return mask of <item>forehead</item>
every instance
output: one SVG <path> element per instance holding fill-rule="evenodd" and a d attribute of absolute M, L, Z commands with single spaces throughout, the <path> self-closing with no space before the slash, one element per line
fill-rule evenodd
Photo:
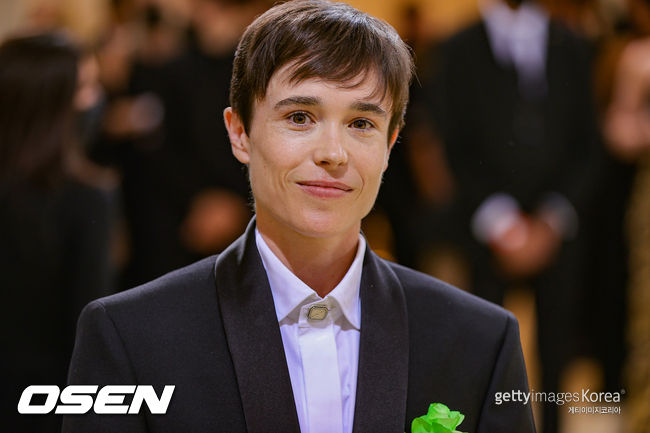
<path fill-rule="evenodd" d="M 288 64 L 276 70 L 269 80 L 264 97 L 260 99 L 260 102 L 265 100 L 270 101 L 282 97 L 289 93 L 300 92 L 311 92 L 329 94 L 335 93 L 340 96 L 346 94 L 353 98 L 377 104 L 383 106 L 388 113 L 391 107 L 391 99 L 386 84 L 375 70 L 371 68 L 356 76 L 345 80 L 337 80 L 326 77 L 315 76 L 303 77 L 296 75 L 297 66 L 293 64 Z"/>

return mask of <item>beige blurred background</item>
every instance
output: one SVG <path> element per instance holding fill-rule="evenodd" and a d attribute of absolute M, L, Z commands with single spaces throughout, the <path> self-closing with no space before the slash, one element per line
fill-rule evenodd
<path fill-rule="evenodd" d="M 0 38 L 22 29 L 61 27 L 65 28 L 86 46 L 93 46 L 102 38 L 110 24 L 110 0 L 0 0 Z M 396 27 L 403 34 L 414 30 L 408 26 L 418 26 L 415 32 L 423 39 L 430 41 L 443 39 L 478 17 L 477 0 L 349 0 L 349 4 L 387 21 Z M 535 342 L 535 318 L 534 299 L 530 292 L 523 288 L 507 296 L 505 307 L 513 311 L 520 321 L 522 339 L 529 372 L 531 387 L 538 388 L 539 382 L 537 375 L 538 369 Z M 544 0 L 545 4 L 552 10 L 562 12 L 569 22 L 582 29 L 586 34 L 599 32 L 600 28 L 589 14 L 579 14 L 579 6 L 569 6 L 568 3 L 590 5 L 600 11 L 600 20 L 613 19 L 625 9 L 625 0 L 607 0 L 566 2 L 562 0 Z M 616 433 L 624 431 L 625 407 L 622 416 L 601 414 L 587 415 L 562 415 L 563 433 Z M 598 364 L 586 359 L 577 361 L 567 373 L 563 387 L 565 391 L 573 392 L 585 388 L 597 389 L 602 379 Z M 189 20 L 191 0 L 148 0 L 149 3 L 164 3 L 173 10 L 178 20 Z M 462 269 L 457 271 L 452 257 L 441 273 L 447 273 L 446 279 L 462 281 Z M 382 249 L 382 223 L 378 219 L 376 241 L 370 241 L 376 249 Z M 406 22 L 405 11 L 414 7 L 421 12 L 417 21 Z M 373 231 L 370 227 L 367 231 L 371 237 Z"/>

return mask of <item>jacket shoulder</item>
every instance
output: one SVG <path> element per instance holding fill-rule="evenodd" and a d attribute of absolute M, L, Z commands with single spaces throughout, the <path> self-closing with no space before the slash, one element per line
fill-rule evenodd
<path fill-rule="evenodd" d="M 447 319 L 461 327 L 469 326 L 471 329 L 480 324 L 483 327 L 493 325 L 500 329 L 510 320 L 516 322 L 514 315 L 500 306 L 483 299 L 466 291 L 453 286 L 433 277 L 395 263 L 387 262 L 402 284 L 409 309 L 409 314 L 424 315 L 443 314 Z"/>
<path fill-rule="evenodd" d="M 102 345 L 98 341 L 106 341 L 105 345 L 125 351 L 134 370 L 139 372 L 152 370 L 151 358 L 159 360 L 156 369 L 166 372 L 162 376 L 178 370 L 188 355 L 197 362 L 206 360 L 210 355 L 201 353 L 205 346 L 224 347 L 223 334 L 219 332 L 220 317 L 214 276 L 215 257 L 210 257 L 180 269 L 138 287 L 113 295 L 95 300 L 86 306 L 80 316 L 77 331 L 77 343 L 95 348 Z"/>
<path fill-rule="evenodd" d="M 173 271 L 149 282 L 131 289 L 112 295 L 98 299 L 90 303 L 87 309 L 100 306 L 109 313 L 144 314 L 163 317 L 164 313 L 176 314 L 185 310 L 191 306 L 204 305 L 209 301 L 216 302 L 216 295 L 214 269 L 217 256 L 212 256 Z"/>

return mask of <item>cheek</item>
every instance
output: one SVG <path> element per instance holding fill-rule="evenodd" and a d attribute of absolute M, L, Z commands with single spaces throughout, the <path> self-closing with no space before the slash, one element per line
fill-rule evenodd
<path fill-rule="evenodd" d="M 361 160 L 359 164 L 361 176 L 362 176 L 366 187 L 377 188 L 381 182 L 382 176 L 385 170 L 386 164 L 387 153 L 377 152 L 367 156 Z"/>
<path fill-rule="evenodd" d="M 287 157 L 281 146 L 275 146 L 270 143 L 261 143 L 261 146 L 257 146 L 251 154 L 249 165 L 249 176 L 253 193 L 260 191 L 265 191 L 264 195 L 268 195 L 272 192 L 281 188 L 283 180 L 287 177 L 288 166 L 286 162 Z"/>

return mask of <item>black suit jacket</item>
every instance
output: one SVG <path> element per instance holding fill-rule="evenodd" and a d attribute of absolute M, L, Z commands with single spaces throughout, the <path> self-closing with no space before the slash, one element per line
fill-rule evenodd
<path fill-rule="evenodd" d="M 289 375 L 270 288 L 256 245 L 253 222 L 246 233 L 218 257 L 208 258 L 135 289 L 92 302 L 81 315 L 69 377 L 70 384 L 153 384 L 160 395 L 163 385 L 176 385 L 167 414 L 115 415 L 76 415 L 64 417 L 64 432 L 94 433 L 105 432 L 256 432 L 279 433 L 300 432 Z M 461 430 L 476 433 L 526 433 L 535 431 L 529 406 L 518 403 L 495 405 L 494 392 L 528 390 L 516 319 L 507 311 L 423 274 L 383 260 L 369 250 L 365 254 L 360 292 L 362 311 L 358 377 L 354 425 L 354 433 L 401 433 L 409 430 L 412 419 L 425 413 L 430 403 L 441 402 L 467 415 Z"/>

